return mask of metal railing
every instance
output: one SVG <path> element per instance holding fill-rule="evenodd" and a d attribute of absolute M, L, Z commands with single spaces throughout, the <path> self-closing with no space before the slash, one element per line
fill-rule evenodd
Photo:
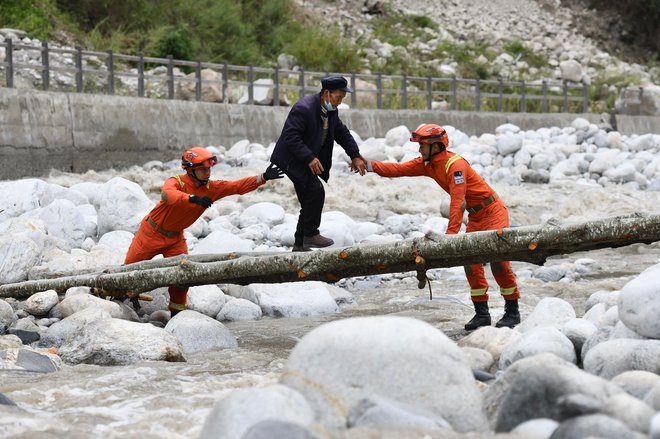
<path fill-rule="evenodd" d="M 0 50 L 4 50 L 4 59 L 0 64 L 0 82 L 3 69 L 5 86 L 13 89 L 18 73 L 28 76 L 32 73 L 33 86 L 46 90 L 173 99 L 182 98 L 182 92 L 176 88 L 195 88 L 185 98 L 200 101 L 209 99 L 203 97 L 204 86 L 218 87 L 218 96 L 213 101 L 230 102 L 231 89 L 241 88 L 248 96 L 242 103 L 255 104 L 255 92 L 272 90 L 272 97 L 266 104 L 275 106 L 320 91 L 320 79 L 331 73 L 340 74 L 348 78 L 354 91 L 349 97 L 351 108 L 400 109 L 440 109 L 455 111 L 478 111 L 554 113 L 559 112 L 585 113 L 589 111 L 588 86 L 582 83 L 540 81 L 536 82 L 470 79 L 451 77 L 438 77 L 305 71 L 193 61 L 176 60 L 171 57 L 160 58 L 104 52 L 50 47 L 45 41 L 39 46 L 14 43 L 8 40 L 0 44 Z M 216 80 L 203 79 L 203 69 L 210 69 L 220 74 Z M 62 76 L 58 73 L 73 74 L 71 84 Z M 60 55 L 64 62 L 53 63 L 53 54 Z M 175 74 L 175 67 L 190 74 Z M 161 67 L 162 74 L 155 74 L 156 67 Z M 59 80 L 53 81 L 54 74 Z"/>

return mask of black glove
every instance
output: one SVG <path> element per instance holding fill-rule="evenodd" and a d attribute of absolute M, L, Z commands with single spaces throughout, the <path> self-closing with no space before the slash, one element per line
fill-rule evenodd
<path fill-rule="evenodd" d="M 213 203 L 213 202 L 210 197 L 204 196 L 199 196 L 192 194 L 189 197 L 189 202 L 200 205 L 201 206 L 205 208 L 210 208 Z"/>
<path fill-rule="evenodd" d="M 263 174 L 263 179 L 266 181 L 270 180 L 283 178 L 283 176 L 284 172 L 274 164 L 271 163 Z"/>

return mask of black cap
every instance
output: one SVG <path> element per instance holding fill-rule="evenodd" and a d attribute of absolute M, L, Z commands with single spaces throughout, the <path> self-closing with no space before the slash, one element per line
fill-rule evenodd
<path fill-rule="evenodd" d="M 337 75 L 333 76 L 329 76 L 321 80 L 322 88 L 332 91 L 335 90 L 341 90 L 349 93 L 353 93 L 353 89 L 348 86 L 347 81 L 344 77 Z"/>

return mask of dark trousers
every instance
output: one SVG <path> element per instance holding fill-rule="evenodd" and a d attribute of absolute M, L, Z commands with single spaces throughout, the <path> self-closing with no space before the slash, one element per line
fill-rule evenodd
<path fill-rule="evenodd" d="M 303 246 L 303 238 L 313 236 L 318 234 L 325 197 L 325 191 L 319 176 L 313 175 L 304 184 L 296 179 L 291 178 L 301 207 L 295 234 L 295 245 L 299 246 Z"/>

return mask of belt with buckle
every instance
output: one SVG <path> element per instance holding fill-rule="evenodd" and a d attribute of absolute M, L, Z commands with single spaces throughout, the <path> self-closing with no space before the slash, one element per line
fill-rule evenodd
<path fill-rule="evenodd" d="M 471 214 L 475 214 L 498 199 L 497 195 L 494 192 L 492 195 L 488 197 L 479 204 L 470 208 L 465 209 Z"/>
<path fill-rule="evenodd" d="M 153 227 L 160 233 L 165 236 L 171 238 L 176 237 L 180 234 L 177 232 L 169 231 L 162 228 L 156 224 L 154 220 L 150 217 L 147 217 L 147 222 Z"/>

